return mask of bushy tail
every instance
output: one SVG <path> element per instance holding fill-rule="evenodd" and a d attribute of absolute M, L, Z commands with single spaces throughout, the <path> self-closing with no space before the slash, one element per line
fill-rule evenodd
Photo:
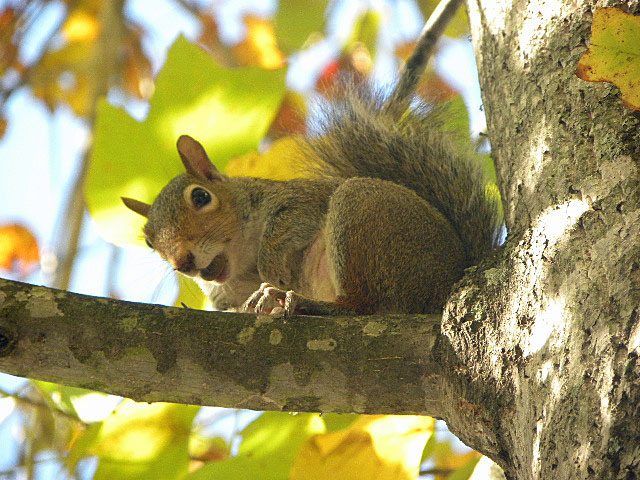
<path fill-rule="evenodd" d="M 447 217 L 457 232 L 465 248 L 470 264 L 477 262 L 488 251 L 496 246 L 501 222 L 498 195 L 486 195 L 486 180 L 481 163 L 472 152 L 460 151 L 449 136 L 442 131 L 442 112 L 419 105 L 397 121 L 394 113 L 387 108 L 375 93 L 350 91 L 339 96 L 343 99 L 323 106 L 318 119 L 322 133 L 316 138 L 307 139 L 306 146 L 313 163 L 312 168 L 316 173 L 324 176 L 345 178 L 356 177 L 371 177 L 391 181 L 413 190 Z"/>

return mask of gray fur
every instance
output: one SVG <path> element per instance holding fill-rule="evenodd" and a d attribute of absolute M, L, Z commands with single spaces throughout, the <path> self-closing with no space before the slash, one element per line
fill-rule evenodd
<path fill-rule="evenodd" d="M 216 306 L 237 307 L 262 282 L 299 293 L 295 302 L 299 312 L 312 313 L 352 311 L 364 313 L 375 311 L 417 313 L 434 313 L 442 308 L 453 284 L 462 277 L 464 269 L 478 260 L 497 243 L 498 207 L 486 199 L 483 173 L 468 153 L 457 151 L 437 126 L 442 121 L 438 113 L 419 107 L 397 122 L 371 94 L 349 91 L 342 100 L 323 113 L 324 135 L 303 140 L 306 161 L 315 168 L 316 178 L 282 181 L 253 178 L 202 177 L 187 173 L 175 178 L 161 192 L 149 210 L 145 234 L 158 252 L 178 270 L 194 273 L 193 255 L 188 246 L 199 245 L 204 252 L 222 248 L 233 261 L 233 276 L 207 293 Z M 322 239 L 322 258 L 335 291 L 335 298 L 305 298 L 300 295 L 315 296 L 313 287 L 316 269 L 306 273 L 302 267 L 317 239 Z M 182 191 L 193 182 L 206 187 L 220 200 L 218 209 L 200 214 L 185 202 Z M 259 294 L 250 296 L 249 303 L 263 304 Z"/>
<path fill-rule="evenodd" d="M 496 201 L 488 199 L 485 193 L 486 180 L 480 163 L 470 152 L 460 151 L 441 129 L 443 121 L 441 110 L 431 109 L 425 105 L 417 105 L 398 122 L 395 118 L 395 113 L 384 108 L 380 94 L 351 90 L 346 92 L 340 101 L 324 106 L 318 121 L 323 134 L 305 142 L 311 169 L 320 176 L 341 178 L 364 177 L 384 179 L 411 189 L 436 208 L 448 219 L 463 243 L 469 264 L 475 263 L 497 244 L 500 225 L 499 207 Z"/>

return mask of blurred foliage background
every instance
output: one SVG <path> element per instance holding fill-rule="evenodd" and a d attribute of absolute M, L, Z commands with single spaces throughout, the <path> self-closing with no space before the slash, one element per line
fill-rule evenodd
<path fill-rule="evenodd" d="M 0 276 L 86 293 L 140 301 L 207 307 L 200 292 L 192 283 L 176 279 L 166 265 L 139 245 L 141 221 L 119 204 L 121 194 L 150 202 L 162 186 L 182 169 L 174 150 L 176 136 L 187 132 L 202 141 L 218 167 L 231 175 L 253 175 L 284 179 L 296 176 L 294 135 L 313 134 L 313 103 L 331 100 L 331 86 L 345 78 L 392 87 L 398 68 L 411 52 L 419 30 L 437 2 L 430 0 L 243 1 L 149 0 L 0 1 L 0 186 Z M 0 478 L 157 479 L 463 479 L 469 476 L 480 455 L 460 445 L 442 423 L 427 417 L 409 417 L 264 413 L 168 404 L 141 404 L 95 392 L 0 375 Z M 416 92 L 430 102 L 450 102 L 454 123 L 469 136 L 469 118 L 459 91 L 465 92 L 467 104 L 479 101 L 476 76 L 471 67 L 466 14 L 461 10 L 440 43 L 439 63 L 457 66 L 452 72 L 431 63 Z M 470 109 L 473 126 L 483 121 L 476 105 Z"/>

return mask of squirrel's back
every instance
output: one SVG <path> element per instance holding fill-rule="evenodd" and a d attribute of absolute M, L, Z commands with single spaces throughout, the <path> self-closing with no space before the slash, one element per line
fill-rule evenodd
<path fill-rule="evenodd" d="M 441 129 L 442 115 L 440 111 L 416 103 L 408 113 L 397 119 L 393 109 L 386 107 L 378 94 L 358 89 L 349 89 L 340 95 L 340 99 L 322 107 L 318 120 L 322 135 L 306 140 L 306 147 L 312 160 L 312 170 L 324 176 L 345 178 L 366 177 L 387 180 L 411 189 L 442 213 L 449 221 L 461 240 L 470 265 L 476 262 L 488 251 L 496 246 L 500 224 L 498 198 L 486 196 L 486 180 L 481 163 L 469 152 L 461 151 Z"/>

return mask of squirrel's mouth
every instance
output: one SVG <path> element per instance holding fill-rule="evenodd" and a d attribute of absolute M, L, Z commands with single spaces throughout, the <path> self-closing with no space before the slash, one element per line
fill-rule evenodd
<path fill-rule="evenodd" d="M 213 281 L 217 283 L 222 283 L 229 277 L 229 266 L 227 258 L 225 254 L 220 254 L 214 258 L 209 265 L 200 271 L 200 277 L 207 281 Z"/>

